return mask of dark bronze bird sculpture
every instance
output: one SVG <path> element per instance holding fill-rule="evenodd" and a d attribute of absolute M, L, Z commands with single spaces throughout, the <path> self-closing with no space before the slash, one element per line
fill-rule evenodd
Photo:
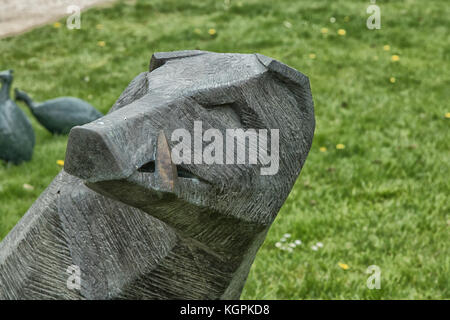
<path fill-rule="evenodd" d="M 103 116 L 103 114 L 98 111 L 91 105 L 87 102 L 78 98 L 72 97 L 61 97 L 53 99 L 40 103 L 34 103 L 30 97 L 25 92 L 15 89 L 15 94 L 16 100 L 23 101 L 29 108 L 31 112 L 40 123 L 49 131 L 53 134 L 67 134 L 72 127 L 85 124 L 95 120 Z"/>
<path fill-rule="evenodd" d="M 13 70 L 0 71 L 0 81 L 2 85 L 0 92 L 0 159 L 17 164 L 22 162 L 31 160 L 35 143 L 35 137 L 33 129 L 30 122 L 23 111 L 17 106 L 15 102 L 10 99 L 10 90 L 13 79 Z"/>

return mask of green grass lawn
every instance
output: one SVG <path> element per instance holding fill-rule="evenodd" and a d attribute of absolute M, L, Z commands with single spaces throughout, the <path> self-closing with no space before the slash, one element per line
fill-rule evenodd
<path fill-rule="evenodd" d="M 65 95 L 77 96 L 90 102 L 103 112 L 107 111 L 134 76 L 147 69 L 152 52 L 191 49 L 225 52 L 260 53 L 275 58 L 309 75 L 314 99 L 317 125 L 313 146 L 299 179 L 278 216 L 255 260 L 242 296 L 246 299 L 408 299 L 450 298 L 450 212 L 449 208 L 450 118 L 450 77 L 449 64 L 450 42 L 448 30 L 450 11 L 447 1 L 380 1 L 382 30 L 367 30 L 366 25 L 368 1 L 303 1 L 299 0 L 273 1 L 265 0 L 223 1 L 156 0 L 119 3 L 107 9 L 92 9 L 81 14 L 81 30 L 68 30 L 63 19 L 60 27 L 49 25 L 16 37 L 0 40 L 0 70 L 15 69 L 15 86 L 27 91 L 38 101 Z M 53 137 L 33 119 L 37 140 L 33 161 L 18 166 L 0 164 L 0 239 L 4 237 L 61 169 L 55 162 L 64 158 L 67 137 Z M 368 290 L 366 268 L 374 264 L 381 268 L 381 290 Z M 303 242 L 290 252 L 279 249 L 276 244 L 287 233 L 291 234 L 290 242 L 298 238 Z M 34 190 L 23 189 L 24 184 L 34 185 Z M 324 245 L 316 250 L 311 248 L 319 242 Z M 345 29 L 345 35 L 338 35 L 338 29 Z M 399 61 L 392 61 L 392 55 L 399 55 Z M 337 144 L 343 144 L 345 148 L 337 149 Z M 217 34 L 208 34 L 212 27 Z"/>

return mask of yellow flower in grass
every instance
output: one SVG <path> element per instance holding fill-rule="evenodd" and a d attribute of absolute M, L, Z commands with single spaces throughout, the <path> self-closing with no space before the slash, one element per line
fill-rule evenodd
<path fill-rule="evenodd" d="M 321 28 L 321 33 L 323 34 L 327 34 L 328 32 L 328 28 Z"/>
<path fill-rule="evenodd" d="M 98 41 L 97 45 L 98 43 L 98 46 L 103 47 L 107 44 L 106 43 L 105 41 Z"/>
<path fill-rule="evenodd" d="M 389 81 L 392 83 L 395 83 L 396 82 L 396 78 L 394 77 L 390 77 Z"/>
<path fill-rule="evenodd" d="M 337 144 L 336 147 L 336 149 L 340 150 L 345 149 L 345 145 L 343 144 Z"/>
<path fill-rule="evenodd" d="M 327 150 L 327 148 L 325 147 L 321 147 L 319 148 L 320 152 L 326 152 Z"/>
<path fill-rule="evenodd" d="M 62 160 L 58 160 L 56 161 L 57 165 L 62 166 L 64 166 L 64 161 Z"/>
<path fill-rule="evenodd" d="M 350 268 L 349 265 L 341 262 L 338 263 L 338 264 L 340 268 L 344 270 L 348 270 Z"/>
<path fill-rule="evenodd" d="M 445 114 L 445 118 L 450 119 L 450 112 L 448 112 Z"/>
<path fill-rule="evenodd" d="M 384 45 L 383 48 L 384 51 L 390 51 L 390 46 L 388 45 Z"/>
<path fill-rule="evenodd" d="M 392 55 L 391 60 L 394 62 L 401 60 L 400 59 L 398 55 Z"/>
<path fill-rule="evenodd" d="M 34 187 L 32 185 L 28 184 L 24 183 L 26 184 L 23 184 L 23 187 L 24 189 L 29 191 L 34 190 Z"/>
<path fill-rule="evenodd" d="M 209 29 L 208 33 L 210 33 L 208 34 L 212 36 L 216 35 L 217 32 L 216 29 L 212 28 L 210 29 Z"/>
<path fill-rule="evenodd" d="M 338 31 L 338 35 L 343 36 L 347 35 L 346 34 L 346 30 L 344 29 L 339 29 Z"/>
<path fill-rule="evenodd" d="M 310 53 L 309 56 L 310 59 L 315 59 L 316 58 L 316 54 L 312 53 Z"/>
<path fill-rule="evenodd" d="M 59 28 L 63 25 L 59 22 L 55 22 L 53 25 L 54 28 Z"/>

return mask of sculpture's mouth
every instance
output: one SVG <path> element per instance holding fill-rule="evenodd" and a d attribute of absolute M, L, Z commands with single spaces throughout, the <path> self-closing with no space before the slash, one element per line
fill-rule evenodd
<path fill-rule="evenodd" d="M 151 160 L 140 167 L 135 174 L 130 177 L 132 181 L 135 176 L 150 176 L 149 179 L 154 181 L 156 189 L 167 191 L 175 191 L 176 185 L 181 181 L 178 179 L 186 179 L 194 181 L 198 183 L 208 183 L 207 181 L 192 172 L 187 168 L 185 166 L 173 164 L 170 150 L 165 133 L 161 130 L 158 136 L 155 156 L 155 160 Z"/>
<path fill-rule="evenodd" d="M 123 202 L 138 208 L 145 208 L 152 204 L 156 204 L 162 200 L 167 202 L 175 199 L 181 194 L 185 194 L 187 190 L 209 189 L 212 184 L 191 171 L 183 165 L 175 165 L 172 161 L 170 148 L 166 136 L 161 129 L 156 141 L 156 146 L 152 159 L 129 174 L 123 173 L 110 177 L 106 176 L 102 171 L 95 171 L 95 168 L 90 167 L 88 162 L 98 154 L 98 153 L 91 157 L 88 152 L 73 152 L 68 148 L 69 152 L 66 158 L 65 168 L 66 172 L 82 179 L 89 188 L 103 195 Z M 108 161 L 108 151 L 99 145 L 98 149 L 106 150 L 103 154 Z M 80 135 L 87 144 L 89 139 L 82 133 Z M 115 163 L 109 162 L 110 168 L 114 168 Z M 83 128 L 78 130 L 83 133 Z"/>
<path fill-rule="evenodd" d="M 201 181 L 206 183 L 210 183 L 197 175 L 193 173 L 188 169 L 180 165 L 176 165 L 177 178 L 181 178 L 195 180 L 200 182 Z M 140 167 L 137 171 L 143 173 L 149 173 L 154 174 L 155 172 L 156 165 L 155 164 L 155 160 L 152 160 Z"/>

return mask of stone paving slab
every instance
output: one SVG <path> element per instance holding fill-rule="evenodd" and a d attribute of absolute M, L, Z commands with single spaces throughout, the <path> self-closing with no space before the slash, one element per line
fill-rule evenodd
<path fill-rule="evenodd" d="M 116 0 L 0 0 L 0 38 L 14 35 L 22 33 L 32 29 L 32 28 L 56 21 L 69 14 L 67 12 L 67 8 L 72 5 L 76 5 L 82 10 L 86 9 L 93 6 L 110 4 Z"/>

